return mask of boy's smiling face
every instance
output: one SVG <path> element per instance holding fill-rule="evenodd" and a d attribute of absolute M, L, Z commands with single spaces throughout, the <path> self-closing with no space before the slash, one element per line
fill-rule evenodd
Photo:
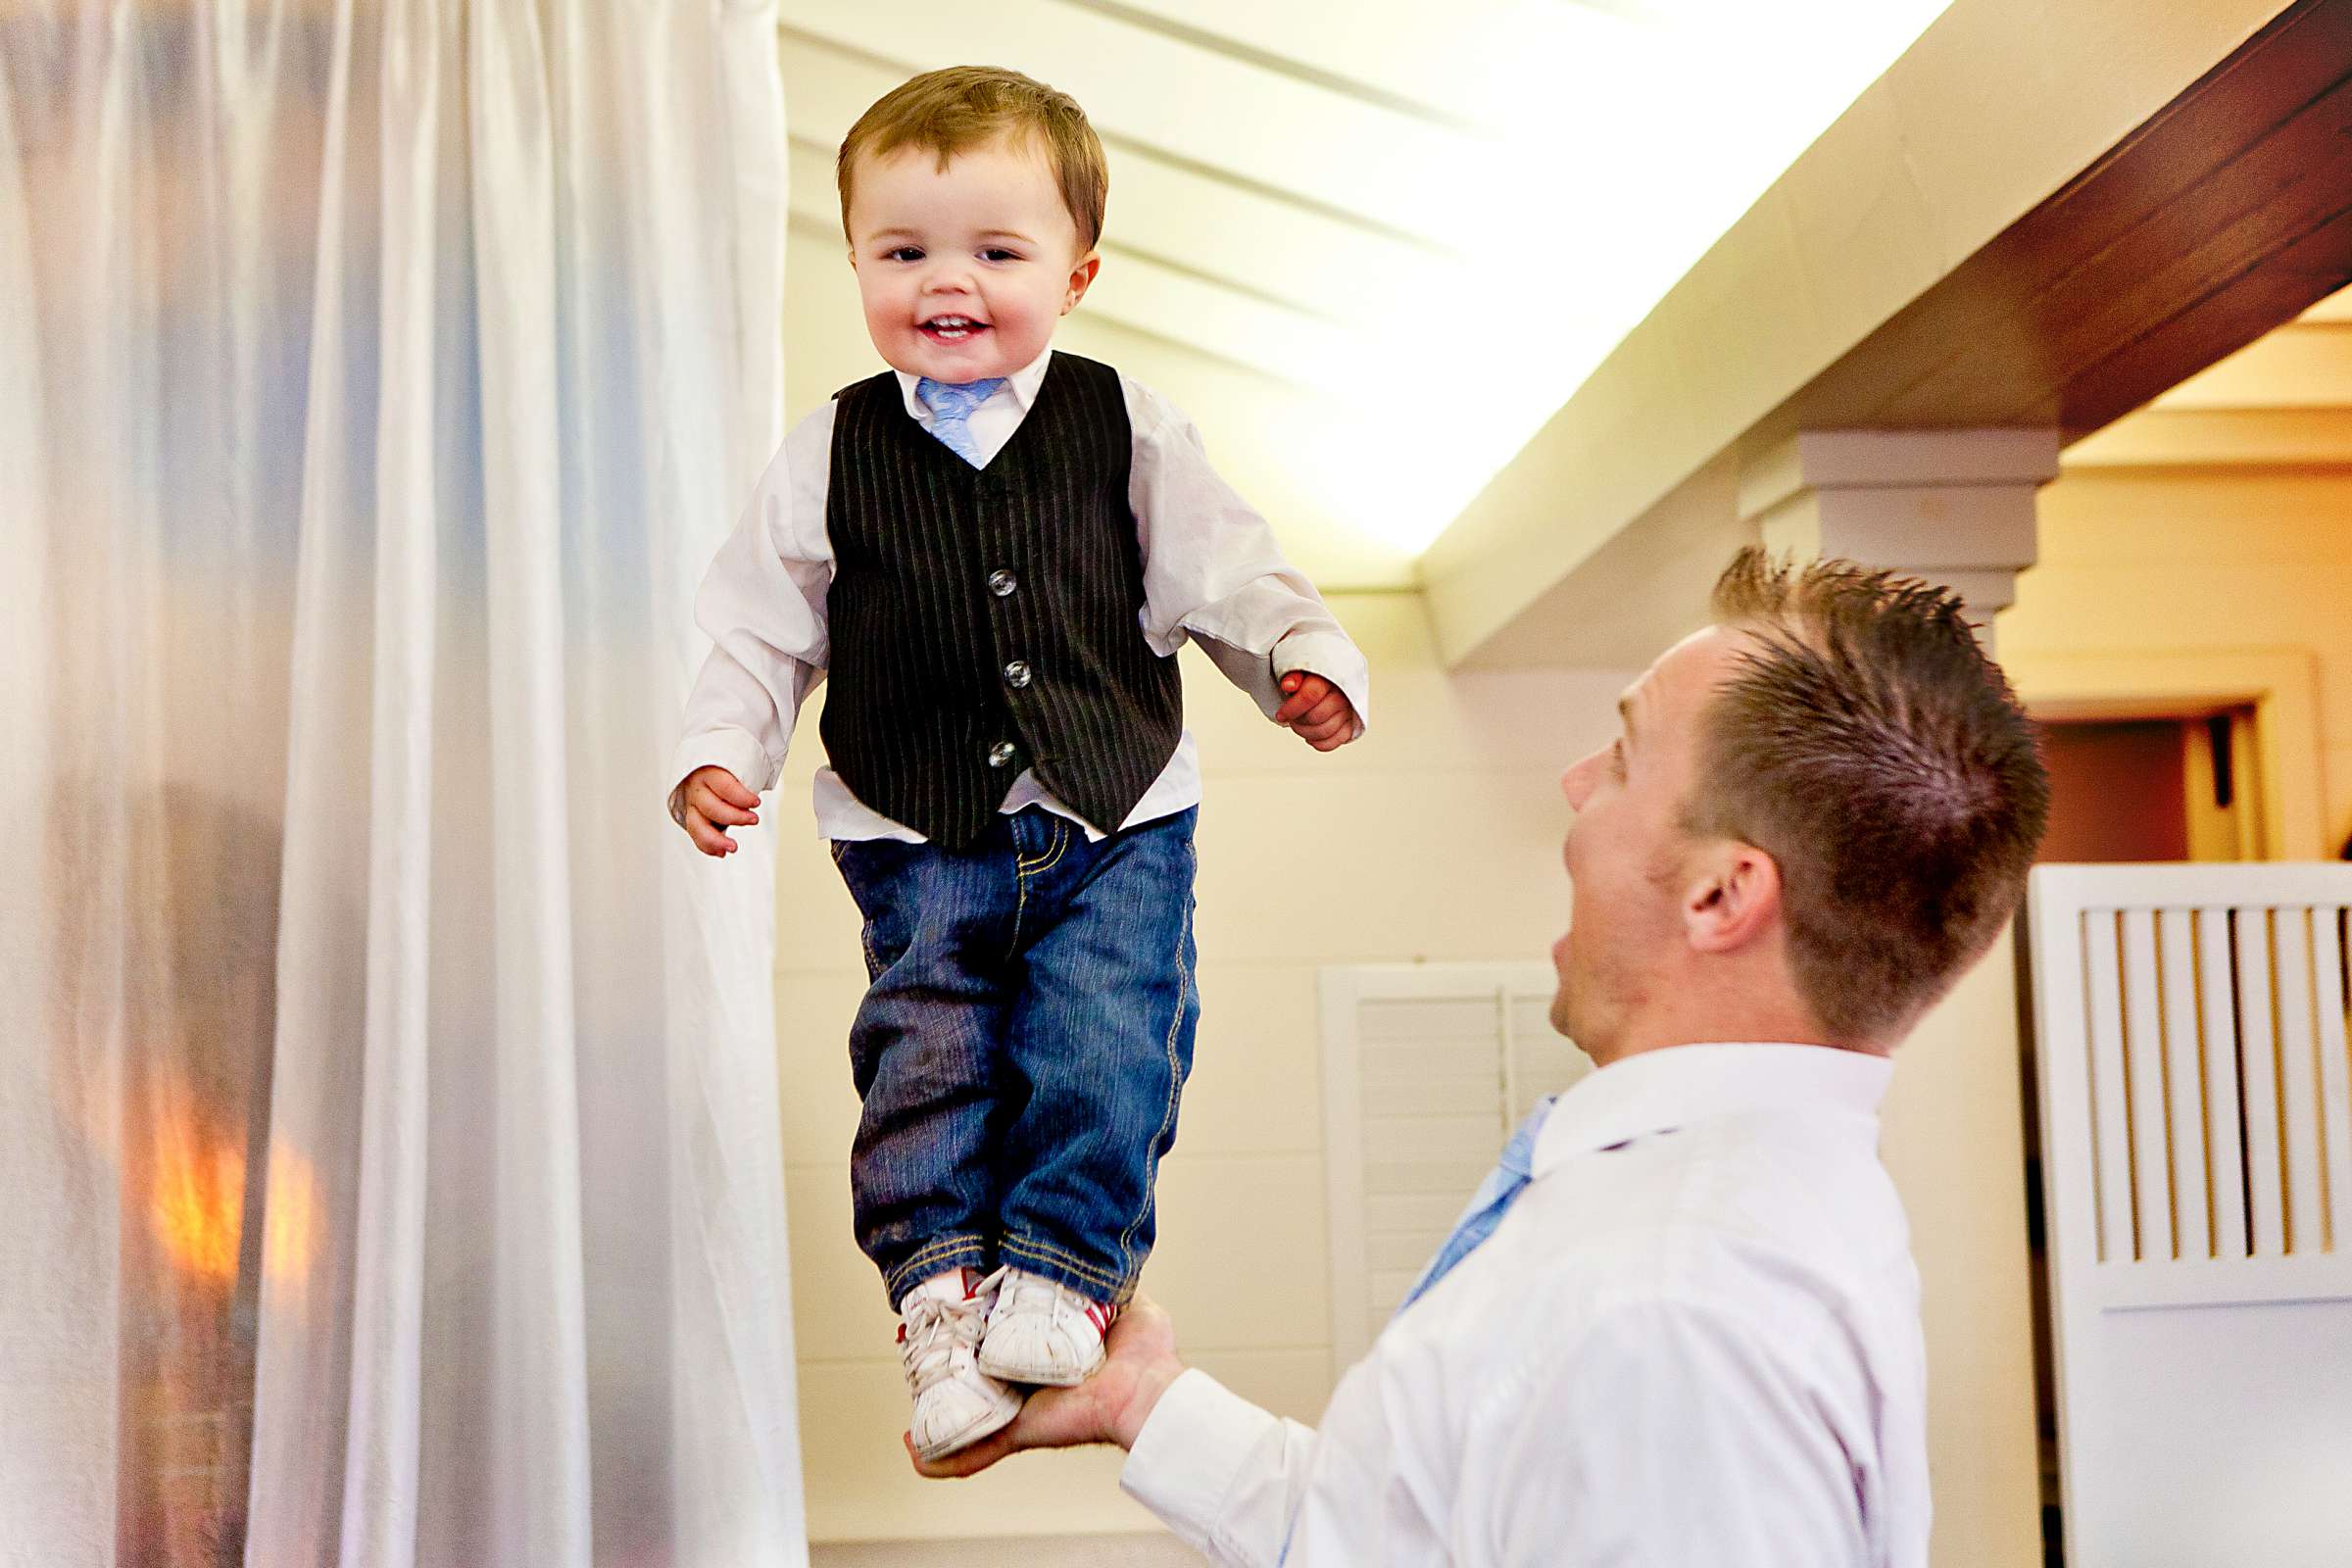
<path fill-rule="evenodd" d="M 1009 374 L 1031 363 L 1047 346 L 1059 319 L 1082 296 L 1100 265 L 1096 252 L 1085 248 L 1042 149 L 1028 138 L 1003 138 L 953 157 L 942 171 L 936 150 L 904 146 L 884 158 L 861 157 L 854 171 L 849 218 L 851 252 L 870 337 L 887 363 L 900 371 L 957 383 Z"/>

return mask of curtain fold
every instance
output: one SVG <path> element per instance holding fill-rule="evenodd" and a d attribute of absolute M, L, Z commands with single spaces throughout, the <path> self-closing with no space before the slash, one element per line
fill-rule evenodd
<path fill-rule="evenodd" d="M 689 618 L 694 582 L 778 437 L 785 159 L 772 7 L 756 4 L 610 5 L 601 0 L 96 0 L 8 10 L 0 25 L 0 835 L 15 874 L 0 925 L 0 1178 L 32 1198 L 0 1223 L 0 1564 L 543 1565 L 805 1563 L 770 988 L 772 869 L 762 849 L 706 863 L 666 821 L 661 766 L 703 646 Z"/>

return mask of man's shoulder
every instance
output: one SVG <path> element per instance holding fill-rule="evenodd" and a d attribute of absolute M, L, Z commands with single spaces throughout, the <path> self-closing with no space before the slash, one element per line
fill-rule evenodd
<path fill-rule="evenodd" d="M 1913 1278 L 1907 1227 L 1891 1182 L 1867 1142 L 1756 1118 L 1729 1118 L 1703 1126 L 1654 1136 L 1570 1163 L 1531 1188 L 1515 1226 L 1495 1238 L 1509 1241 L 1529 1291 L 1586 1313 L 1646 1300 L 1816 1301 L 1839 1310 L 1856 1301 L 1899 1298 Z"/>

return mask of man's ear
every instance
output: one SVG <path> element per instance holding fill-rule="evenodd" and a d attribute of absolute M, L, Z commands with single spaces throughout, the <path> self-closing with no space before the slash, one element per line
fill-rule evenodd
<path fill-rule="evenodd" d="M 1075 263 L 1070 274 L 1061 313 L 1065 315 L 1075 308 L 1089 288 L 1100 269 L 1101 261 L 1099 251 L 1090 250 Z"/>
<path fill-rule="evenodd" d="M 1681 913 L 1692 951 L 1707 953 L 1734 953 L 1760 939 L 1778 923 L 1782 910 L 1782 881 L 1777 861 L 1762 849 L 1733 840 L 1720 840 L 1701 851 L 1692 876 L 1687 881 Z"/>

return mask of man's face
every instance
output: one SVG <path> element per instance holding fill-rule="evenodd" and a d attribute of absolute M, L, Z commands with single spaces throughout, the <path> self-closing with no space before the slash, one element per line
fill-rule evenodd
<path fill-rule="evenodd" d="M 1674 959 L 1685 937 L 1681 911 L 1684 808 L 1695 779 L 1701 720 L 1713 688 L 1729 673 L 1740 642 L 1738 634 L 1711 627 L 1667 650 L 1624 694 L 1619 703 L 1619 731 L 1610 744 L 1576 762 L 1564 773 L 1561 786 L 1576 816 L 1565 841 L 1564 859 L 1572 884 L 1571 927 L 1552 949 L 1559 984 L 1551 1009 L 1552 1025 L 1600 1062 L 1617 1054 L 1617 1033 L 1627 1015 L 1672 977 Z"/>
<path fill-rule="evenodd" d="M 1058 320 L 1084 292 L 1098 264 L 1094 253 L 1081 249 L 1077 229 L 1042 151 L 1028 140 L 1002 139 L 955 156 L 942 171 L 935 151 L 905 147 L 884 158 L 861 158 L 854 172 L 849 220 L 851 252 L 870 337 L 885 361 L 898 370 L 955 384 L 1006 375 L 1033 362 L 1049 343 Z"/>

